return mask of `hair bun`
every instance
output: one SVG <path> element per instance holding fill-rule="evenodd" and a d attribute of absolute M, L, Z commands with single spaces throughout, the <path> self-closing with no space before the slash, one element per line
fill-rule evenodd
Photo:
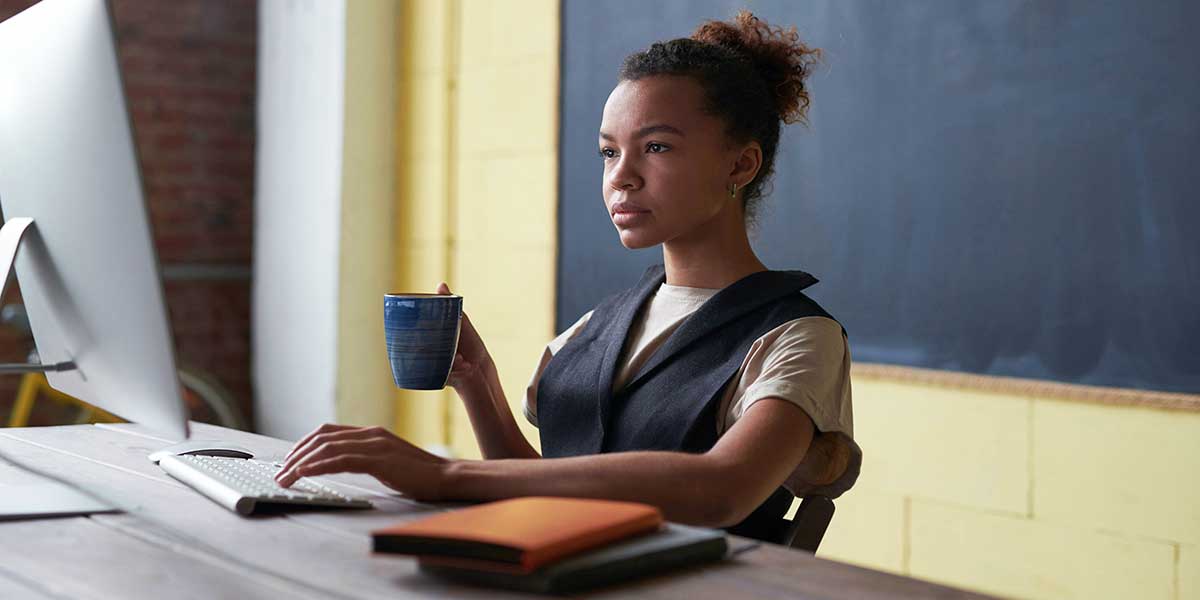
<path fill-rule="evenodd" d="M 690 37 L 694 40 L 723 46 L 741 54 L 751 61 L 771 91 L 779 117 L 785 123 L 805 121 L 810 99 L 805 81 L 820 58 L 820 49 L 807 47 L 800 40 L 795 27 L 788 28 L 774 27 L 744 10 L 739 12 L 732 22 L 709 21 L 701 25 Z"/>

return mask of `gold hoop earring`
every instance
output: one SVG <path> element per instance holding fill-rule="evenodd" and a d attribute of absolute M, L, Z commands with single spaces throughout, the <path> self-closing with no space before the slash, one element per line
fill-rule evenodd
<path fill-rule="evenodd" d="M 736 182 L 730 184 L 729 192 L 730 196 L 731 199 L 736 198 L 737 186 Z"/>

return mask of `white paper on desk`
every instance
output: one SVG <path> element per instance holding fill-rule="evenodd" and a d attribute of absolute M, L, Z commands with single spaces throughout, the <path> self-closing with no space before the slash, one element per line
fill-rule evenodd
<path fill-rule="evenodd" d="M 0 496 L 0 521 L 72 516 L 100 513 L 121 512 L 118 508 L 88 495 L 67 485 L 56 482 L 31 482 L 29 483 L 3 484 Z"/>

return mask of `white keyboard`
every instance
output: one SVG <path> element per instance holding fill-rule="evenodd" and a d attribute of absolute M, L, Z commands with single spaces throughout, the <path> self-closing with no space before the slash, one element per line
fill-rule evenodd
<path fill-rule="evenodd" d="M 294 483 L 291 488 L 283 488 L 275 483 L 274 477 L 280 468 L 280 464 L 250 459 L 195 455 L 170 455 L 162 458 L 158 464 L 168 474 L 228 509 L 243 515 L 250 515 L 259 504 L 276 505 L 282 504 L 355 508 L 372 508 L 371 503 L 364 499 L 349 496 L 309 479 L 302 479 Z"/>

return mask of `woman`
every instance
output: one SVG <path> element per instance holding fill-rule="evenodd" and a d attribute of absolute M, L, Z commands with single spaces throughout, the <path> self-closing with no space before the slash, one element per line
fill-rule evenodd
<path fill-rule="evenodd" d="M 324 425 L 299 442 L 288 456 L 277 480 L 286 487 L 299 477 L 345 471 L 367 472 L 394 489 L 423 500 L 488 500 L 531 495 L 575 496 L 640 501 L 659 506 L 670 521 L 717 527 L 761 539 L 778 540 L 780 521 L 795 495 L 818 492 L 835 497 L 853 485 L 861 455 L 852 440 L 848 349 L 841 325 L 800 291 L 816 280 L 801 272 L 769 271 L 753 253 L 746 230 L 772 171 L 781 124 L 803 120 L 809 101 L 804 82 L 820 52 L 802 45 L 794 32 L 773 28 L 744 11 L 732 22 L 707 22 L 690 37 L 656 44 L 627 58 L 604 110 L 598 145 L 604 167 L 603 198 L 623 246 L 633 249 L 662 244 L 664 264 L 648 270 L 637 286 L 607 299 L 549 344 L 526 392 L 525 414 L 540 430 L 544 458 L 527 443 L 516 424 L 485 345 L 465 314 L 460 344 L 449 381 L 465 405 L 485 460 L 447 460 L 423 451 L 382 429 Z"/>

